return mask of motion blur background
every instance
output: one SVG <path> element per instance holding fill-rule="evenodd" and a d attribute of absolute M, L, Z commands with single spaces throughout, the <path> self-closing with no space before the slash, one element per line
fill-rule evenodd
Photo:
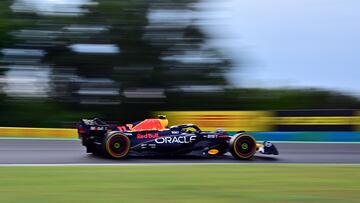
<path fill-rule="evenodd" d="M 284 0 L 262 1 L 234 0 L 28 0 L 0 0 L 0 126 L 47 127 L 72 127 L 82 117 L 98 117 L 111 121 L 128 122 L 150 116 L 152 111 L 216 111 L 334 109 L 360 109 L 359 59 L 360 31 L 358 23 L 360 19 L 357 9 L 359 5 L 358 1 L 320 0 L 288 1 Z"/>

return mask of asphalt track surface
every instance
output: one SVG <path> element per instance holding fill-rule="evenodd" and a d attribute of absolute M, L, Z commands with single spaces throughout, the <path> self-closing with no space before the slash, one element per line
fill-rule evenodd
<path fill-rule="evenodd" d="M 8 139 L 0 139 L 0 165 L 17 164 L 153 164 L 162 163 L 166 164 L 179 163 L 349 163 L 353 164 L 360 163 L 360 143 L 275 143 L 280 153 L 278 156 L 274 156 L 256 155 L 252 160 L 244 161 L 235 160 L 230 154 L 220 158 L 178 157 L 131 157 L 124 160 L 111 160 L 85 153 L 85 148 L 81 146 L 80 141 L 76 140 L 46 140 Z"/>

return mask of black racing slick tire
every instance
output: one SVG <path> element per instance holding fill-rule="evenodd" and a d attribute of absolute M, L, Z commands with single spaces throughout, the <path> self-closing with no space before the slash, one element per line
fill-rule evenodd
<path fill-rule="evenodd" d="M 240 133 L 233 136 L 230 141 L 230 148 L 229 150 L 230 152 L 235 158 L 244 160 L 245 159 L 251 159 L 254 155 L 256 152 L 256 142 L 254 138 L 251 135 L 243 133 Z"/>
<path fill-rule="evenodd" d="M 131 142 L 130 144 L 130 139 L 125 135 L 120 132 L 111 132 L 106 135 L 106 136 L 102 144 L 103 149 L 103 153 L 106 157 L 118 159 L 125 158 L 128 154 L 130 150 Z"/>

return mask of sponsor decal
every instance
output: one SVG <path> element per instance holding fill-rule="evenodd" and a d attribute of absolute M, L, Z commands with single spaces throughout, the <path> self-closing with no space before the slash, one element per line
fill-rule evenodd
<path fill-rule="evenodd" d="M 264 143 L 264 146 L 267 147 L 272 147 L 272 143 L 267 141 L 267 142 Z"/>
<path fill-rule="evenodd" d="M 217 138 L 217 135 L 212 134 L 208 134 L 210 135 L 207 135 L 207 139 L 208 138 L 212 139 Z"/>
<path fill-rule="evenodd" d="M 179 134 L 179 131 L 171 131 L 171 134 Z"/>
<path fill-rule="evenodd" d="M 159 137 L 158 133 L 152 133 L 140 134 L 141 133 L 137 134 L 136 138 L 139 139 L 152 139 L 159 138 Z"/>
<path fill-rule="evenodd" d="M 102 127 L 92 126 L 91 125 L 90 130 L 96 130 L 100 131 L 107 130 L 107 127 Z"/>
<path fill-rule="evenodd" d="M 181 136 L 177 137 L 176 136 L 172 137 L 162 137 L 155 139 L 155 142 L 158 144 L 164 144 L 171 143 L 169 144 L 178 143 L 182 143 L 180 144 L 186 143 L 190 143 L 195 141 L 196 140 L 196 136 Z"/>
<path fill-rule="evenodd" d="M 219 150 L 215 149 L 210 149 L 208 152 L 209 155 L 215 155 L 219 153 Z"/>
<path fill-rule="evenodd" d="M 156 148 L 156 144 L 142 144 L 140 145 L 141 149 L 150 149 L 148 148 L 152 149 L 155 149 Z"/>

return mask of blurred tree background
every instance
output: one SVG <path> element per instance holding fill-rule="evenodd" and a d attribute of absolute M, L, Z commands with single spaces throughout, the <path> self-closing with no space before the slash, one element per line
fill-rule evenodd
<path fill-rule="evenodd" d="M 232 70 L 232 61 L 219 50 L 209 45 L 209 38 L 200 28 L 196 13 L 196 0 L 101 0 L 93 1 L 87 0 L 75 1 L 70 4 L 49 5 L 33 0 L 6 0 L 0 2 L 0 47 L 1 51 L 0 78 L 0 126 L 66 127 L 71 126 L 82 117 L 100 117 L 106 120 L 115 120 L 123 122 L 146 118 L 151 111 L 166 110 L 259 110 L 325 108 L 360 108 L 360 103 L 356 98 L 338 93 L 321 90 L 244 89 L 232 86 L 224 75 Z"/>

